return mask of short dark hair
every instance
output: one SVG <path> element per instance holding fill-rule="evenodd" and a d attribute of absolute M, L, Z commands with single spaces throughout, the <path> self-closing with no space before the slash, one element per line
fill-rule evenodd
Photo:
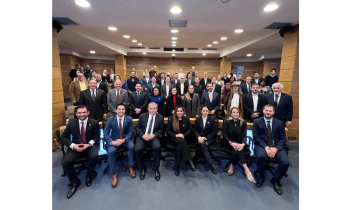
<path fill-rule="evenodd" d="M 274 68 L 270 70 L 270 73 L 273 69 L 276 73 L 276 68 L 275 70 Z"/>
<path fill-rule="evenodd" d="M 259 86 L 260 82 L 259 84 L 255 83 L 254 82 L 251 86 L 251 87 L 255 86 Z"/>
<path fill-rule="evenodd" d="M 254 74 L 257 73 L 259 74 L 259 72 L 254 72 Z"/>
<path fill-rule="evenodd" d="M 84 105 L 79 105 L 76 107 L 75 108 L 74 112 L 77 113 L 77 110 L 82 108 L 86 108 L 87 110 L 88 111 L 89 111 L 88 107 Z"/>
<path fill-rule="evenodd" d="M 158 96 L 162 94 L 160 94 L 160 89 L 158 87 L 154 87 L 152 90 L 151 96 L 154 96 L 154 89 L 158 89 L 159 93 L 158 92 Z"/>
<path fill-rule="evenodd" d="M 117 104 L 115 109 L 116 109 L 120 106 L 124 106 L 125 110 L 126 109 L 126 105 L 122 103 L 119 103 Z"/>
<path fill-rule="evenodd" d="M 259 82 L 259 86 L 261 83 L 261 82 L 265 82 L 266 83 L 265 79 L 261 79 Z"/>
<path fill-rule="evenodd" d="M 141 86 L 143 85 L 139 82 L 136 82 L 135 84 L 135 88 L 137 84 L 140 84 Z"/>
<path fill-rule="evenodd" d="M 273 109 L 273 111 L 275 111 L 275 107 L 274 106 L 270 104 L 266 104 L 263 109 L 264 111 L 266 107 L 272 107 Z"/>

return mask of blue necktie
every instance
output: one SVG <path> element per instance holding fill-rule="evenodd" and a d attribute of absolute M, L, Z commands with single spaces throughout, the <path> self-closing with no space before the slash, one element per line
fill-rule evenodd
<path fill-rule="evenodd" d="M 95 94 L 95 90 L 92 90 L 92 96 L 93 102 L 95 102 L 95 98 L 96 98 Z"/>

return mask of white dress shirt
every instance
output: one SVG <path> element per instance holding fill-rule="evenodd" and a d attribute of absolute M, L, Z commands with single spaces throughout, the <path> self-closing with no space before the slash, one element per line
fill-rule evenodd
<path fill-rule="evenodd" d="M 253 107 L 254 107 L 253 111 L 256 112 L 257 111 L 258 101 L 258 94 L 253 94 L 252 92 L 253 103 Z"/>
<path fill-rule="evenodd" d="M 83 122 L 85 131 L 86 134 L 87 125 L 88 117 L 83 121 L 81 121 L 79 118 L 79 130 L 81 134 L 81 130 L 82 124 L 80 123 Z M 72 143 L 70 146 L 71 149 L 74 150 L 75 143 Z M 87 143 L 93 145 L 95 142 L 92 140 L 91 140 Z M 87 138 L 86 141 L 88 140 Z"/>
<path fill-rule="evenodd" d="M 236 107 L 239 108 L 239 98 L 240 98 L 239 94 L 234 93 L 233 98 L 232 96 L 230 111 L 232 107 Z"/>
<path fill-rule="evenodd" d="M 147 125 L 145 132 L 145 135 L 149 134 L 153 134 L 154 125 L 156 117 L 156 115 L 153 115 L 149 114 Z M 147 133 L 149 128 L 150 125 L 151 127 L 151 133 Z M 153 122 L 151 126 L 150 123 L 153 116 Z"/>
<path fill-rule="evenodd" d="M 207 117 L 202 117 L 203 121 L 203 128 L 205 128 L 207 119 Z"/>

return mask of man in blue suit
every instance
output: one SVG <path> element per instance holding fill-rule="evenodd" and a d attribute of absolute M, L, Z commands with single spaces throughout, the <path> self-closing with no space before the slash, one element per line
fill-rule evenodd
<path fill-rule="evenodd" d="M 151 83 L 149 84 L 148 84 L 147 88 L 147 92 L 150 96 L 152 94 L 154 86 L 155 87 L 161 88 L 160 87 L 160 85 L 156 82 L 157 80 L 155 76 L 154 75 L 151 79 Z"/>
<path fill-rule="evenodd" d="M 126 106 L 123 104 L 118 104 L 116 108 L 117 112 L 117 115 L 110 117 L 104 130 L 104 140 L 108 146 L 108 160 L 110 169 L 110 173 L 113 173 L 112 180 L 112 187 L 117 186 L 118 182 L 118 176 L 116 172 L 116 152 L 121 144 L 128 149 L 128 158 L 129 172 L 131 177 L 134 178 L 136 177 L 136 173 L 134 169 L 134 144 L 132 140 L 134 129 L 133 125 L 132 118 L 126 115 L 125 114 Z"/>
<path fill-rule="evenodd" d="M 140 83 L 136 83 L 136 87 L 135 85 L 136 90 L 130 94 L 129 99 L 130 105 L 132 109 L 132 111 L 131 115 L 133 119 L 137 118 L 143 113 L 146 111 L 146 108 L 149 101 L 149 94 L 144 91 L 142 91 L 142 87 Z"/>
<path fill-rule="evenodd" d="M 255 148 L 255 154 L 256 158 L 259 177 L 256 183 L 256 187 L 261 187 L 265 179 L 265 159 L 269 157 L 270 158 L 274 158 L 278 161 L 278 165 L 274 172 L 271 182 L 277 194 L 281 195 L 282 191 L 280 182 L 281 178 L 285 175 L 289 167 L 289 162 L 287 152 L 285 148 L 286 138 L 285 129 L 281 121 L 273 117 L 274 113 L 275 113 L 273 105 L 268 104 L 264 106 L 263 113 L 264 117 L 259 118 L 254 121 L 253 128 L 253 133 Z"/>
<path fill-rule="evenodd" d="M 248 76 L 246 79 L 246 82 L 242 84 L 241 82 L 241 90 L 244 95 L 250 93 L 251 91 L 251 77 Z"/>
<path fill-rule="evenodd" d="M 201 107 L 207 106 L 209 110 L 209 116 L 213 116 L 216 118 L 217 118 L 220 105 L 220 98 L 219 94 L 213 91 L 213 84 L 209 82 L 207 85 L 207 89 L 208 91 L 203 93 L 201 99 Z"/>

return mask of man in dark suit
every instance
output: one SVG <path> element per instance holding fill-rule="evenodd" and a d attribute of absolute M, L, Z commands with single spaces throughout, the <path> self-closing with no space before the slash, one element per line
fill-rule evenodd
<path fill-rule="evenodd" d="M 165 73 L 160 73 L 160 74 L 159 78 L 158 83 L 160 87 L 164 85 L 166 81 L 164 80 L 166 79 L 165 76 L 166 78 Z"/>
<path fill-rule="evenodd" d="M 78 118 L 76 119 L 71 119 L 65 129 L 61 137 L 61 143 L 68 147 L 65 155 L 62 160 L 62 167 L 70 182 L 71 187 L 67 195 L 68 199 L 73 196 L 77 189 L 81 184 L 81 183 L 75 170 L 73 161 L 77 159 L 81 156 L 87 156 L 89 160 L 87 166 L 86 181 L 86 185 L 89 187 L 92 183 L 92 173 L 96 164 L 98 160 L 98 149 L 96 145 L 99 145 L 100 137 L 100 129 L 98 123 L 98 121 L 90 118 L 88 118 L 89 112 L 87 107 L 83 105 L 79 105 L 75 113 Z"/>
<path fill-rule="evenodd" d="M 124 104 L 126 107 L 127 112 L 129 109 L 129 100 L 127 91 L 124 89 L 122 89 L 122 83 L 120 80 L 116 80 L 113 85 L 117 88 L 112 89 L 108 92 L 107 101 L 107 103 L 110 109 L 110 116 L 113 116 L 117 114 L 116 109 L 116 105 L 119 104 Z"/>
<path fill-rule="evenodd" d="M 202 96 L 203 91 L 204 93 L 204 87 L 200 84 L 200 80 L 197 76 L 195 79 L 195 84 L 193 85 L 194 87 L 194 92 L 198 94 L 201 99 Z"/>
<path fill-rule="evenodd" d="M 251 83 L 254 84 L 254 83 L 259 84 L 261 83 L 259 82 L 263 79 L 261 78 L 259 78 L 259 72 L 254 72 L 254 78 L 253 78 Z"/>
<path fill-rule="evenodd" d="M 188 84 L 186 85 L 194 85 L 195 83 L 194 78 L 193 80 L 192 74 L 188 74 L 187 76 L 187 80 L 184 82 Z"/>
<path fill-rule="evenodd" d="M 136 129 L 135 155 L 138 163 L 140 164 L 140 180 L 144 180 L 146 168 L 144 166 L 144 162 L 143 151 L 146 146 L 150 146 L 153 151 L 153 155 L 154 161 L 153 163 L 155 175 L 155 179 L 159 182 L 160 176 L 159 168 L 160 162 L 161 150 L 160 146 L 159 137 L 163 131 L 164 121 L 164 117 L 157 113 L 158 109 L 156 103 L 152 102 L 148 104 L 148 112 L 141 115 L 137 124 Z"/>
<path fill-rule="evenodd" d="M 218 93 L 219 96 L 221 96 L 221 87 L 222 89 L 221 85 L 217 84 L 216 83 L 216 77 L 213 77 L 211 80 L 212 85 L 213 83 L 213 88 L 214 92 Z"/>
<path fill-rule="evenodd" d="M 176 84 L 177 91 L 179 94 L 179 95 L 183 96 L 187 93 L 188 89 L 188 83 L 185 83 L 185 77 L 186 76 L 182 75 L 180 77 L 180 82 Z"/>
<path fill-rule="evenodd" d="M 93 76 L 92 73 L 93 70 L 91 70 L 89 65 L 86 65 L 86 70 L 84 71 L 84 75 L 87 80 L 90 80 L 92 77 Z"/>
<path fill-rule="evenodd" d="M 125 81 L 125 88 L 128 92 L 130 95 L 133 91 L 137 90 L 135 88 L 137 82 L 138 83 L 139 83 L 139 79 L 136 76 L 136 71 L 134 70 L 132 70 L 130 74 L 130 78 Z"/>
<path fill-rule="evenodd" d="M 189 72 L 187 74 L 187 79 L 188 77 L 188 76 L 190 73 L 193 78 L 195 75 L 195 73 L 192 68 L 191 68 Z"/>
<path fill-rule="evenodd" d="M 259 177 L 256 183 L 256 187 L 261 187 L 265 179 L 265 160 L 267 157 L 277 159 L 278 165 L 273 174 L 271 181 L 275 191 L 280 195 L 282 194 L 281 186 L 280 181 L 285 174 L 289 167 L 289 162 L 287 152 L 285 148 L 286 140 L 285 129 L 281 121 L 273 117 L 274 113 L 274 109 L 273 105 L 267 104 L 263 110 L 264 116 L 254 121 L 253 128 L 253 132 L 255 148 L 255 152 Z"/>
<path fill-rule="evenodd" d="M 225 72 L 223 77 L 220 79 L 225 82 L 223 83 L 226 84 L 228 82 L 230 82 L 230 78 L 227 77 L 227 73 Z"/>
<path fill-rule="evenodd" d="M 174 77 L 175 78 L 171 79 L 171 83 L 176 86 L 176 84 L 180 82 L 180 80 L 178 78 L 178 74 L 176 73 L 174 73 Z"/>
<path fill-rule="evenodd" d="M 76 71 L 77 72 L 78 71 L 82 71 L 80 70 L 80 66 L 81 65 L 77 64 L 75 65 L 75 69 L 72 69 L 70 72 L 69 77 L 70 75 L 71 79 L 72 82 L 74 78 L 77 77 Z"/>
<path fill-rule="evenodd" d="M 211 82 L 212 81 L 208 78 L 207 77 L 207 72 L 204 72 L 204 77 L 200 80 L 200 84 L 205 88 L 205 92 L 206 90 L 207 84 Z"/>
<path fill-rule="evenodd" d="M 266 98 L 267 104 L 271 104 L 274 105 L 275 111 L 274 118 L 281 120 L 285 126 L 290 126 L 293 115 L 293 101 L 291 96 L 287 94 L 282 93 L 283 87 L 284 86 L 280 83 L 275 83 L 272 88 L 273 89 L 273 93 L 271 93 L 265 96 Z"/>
<path fill-rule="evenodd" d="M 148 88 L 148 84 L 151 84 L 152 82 L 152 80 L 150 76 L 149 78 L 149 73 L 147 72 L 146 71 L 145 76 L 141 81 L 142 87 L 143 87 L 145 91 L 149 91 L 147 90 Z"/>
<path fill-rule="evenodd" d="M 151 80 L 151 82 L 152 83 L 148 84 L 147 88 L 147 92 L 150 96 L 152 94 L 154 86 L 155 87 L 161 88 L 160 87 L 160 85 L 155 81 L 157 80 L 155 76 L 153 76 Z"/>
<path fill-rule="evenodd" d="M 251 88 L 251 93 L 244 95 L 243 106 L 243 112 L 244 110 L 243 117 L 247 122 L 252 122 L 263 115 L 263 109 L 266 103 L 266 99 L 264 95 L 260 94 L 258 94 L 259 86 L 258 84 L 254 83 Z"/>
<path fill-rule="evenodd" d="M 110 173 L 113 174 L 112 179 L 112 187 L 117 186 L 118 182 L 118 175 L 116 171 L 116 153 L 120 145 L 123 145 L 128 151 L 128 163 L 130 176 L 135 179 L 136 173 L 134 169 L 134 144 L 132 139 L 134 132 L 133 122 L 131 117 L 125 115 L 126 107 L 124 104 L 118 104 L 116 108 L 117 115 L 109 118 L 106 126 L 104 130 L 104 140 L 108 146 L 108 160 L 110 169 Z"/>
<path fill-rule="evenodd" d="M 271 74 L 265 77 L 266 84 L 264 85 L 271 87 L 272 87 L 273 84 L 278 82 L 278 76 L 275 75 L 276 71 L 276 69 L 271 69 L 270 73 Z"/>
<path fill-rule="evenodd" d="M 241 74 L 240 73 L 237 77 L 237 81 L 240 82 L 241 87 L 242 85 L 243 84 L 247 82 L 243 80 L 243 75 Z"/>
<path fill-rule="evenodd" d="M 103 80 L 102 82 L 102 78 L 100 74 L 96 74 L 96 78 L 97 86 L 98 89 L 104 90 L 104 91 L 107 96 L 108 92 L 108 86 Z"/>
<path fill-rule="evenodd" d="M 248 94 L 251 90 L 251 77 L 248 76 L 246 79 L 246 82 L 243 84 L 241 84 L 241 89 L 243 94 Z"/>
<path fill-rule="evenodd" d="M 89 117 L 98 120 L 102 118 L 107 118 L 107 110 L 108 112 L 107 104 L 106 95 L 104 91 L 96 88 L 97 86 L 96 80 L 92 79 L 90 79 L 88 84 L 89 88 L 81 92 L 79 102 L 79 104 L 84 105 L 86 105 L 90 111 Z"/>
<path fill-rule="evenodd" d="M 171 89 L 175 87 L 170 81 L 171 81 L 170 78 L 171 77 L 166 77 L 166 82 L 161 88 L 161 96 L 162 94 L 165 99 L 171 94 Z"/>
<path fill-rule="evenodd" d="M 212 83 L 208 83 L 207 85 L 207 89 L 208 91 L 202 94 L 201 101 L 201 107 L 207 106 L 209 110 L 209 116 L 213 116 L 216 118 L 217 118 L 220 105 L 220 97 L 217 93 L 213 91 L 213 87 Z"/>
<path fill-rule="evenodd" d="M 138 82 L 135 87 L 136 89 L 135 91 L 131 93 L 129 97 L 129 101 L 132 111 L 131 115 L 133 119 L 137 118 L 143 113 L 146 111 L 146 108 L 149 101 L 149 96 L 146 92 L 141 90 L 142 88 L 141 84 Z"/>

